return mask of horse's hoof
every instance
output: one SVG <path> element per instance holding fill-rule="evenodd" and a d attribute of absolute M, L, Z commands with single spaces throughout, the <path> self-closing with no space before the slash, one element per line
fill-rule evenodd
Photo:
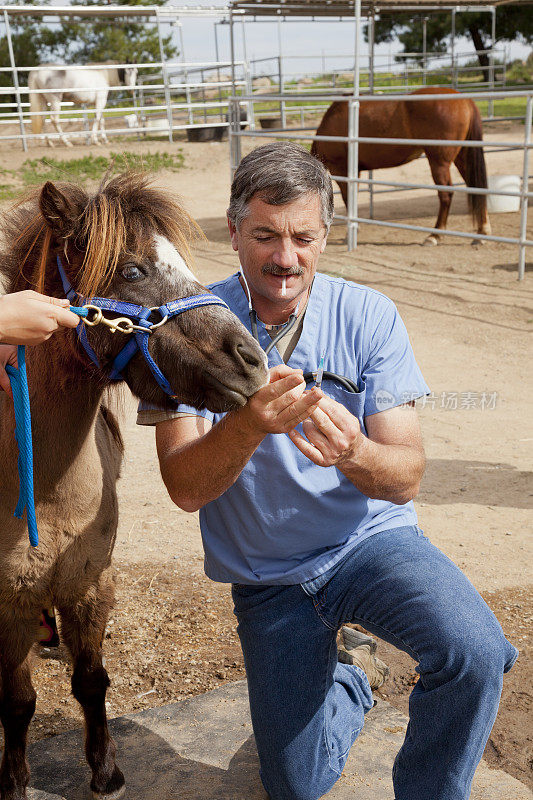
<path fill-rule="evenodd" d="M 123 774 L 115 763 L 113 774 L 107 782 L 106 787 L 103 791 L 99 791 L 92 787 L 95 785 L 91 781 L 91 789 L 93 800 L 118 800 L 123 797 L 126 791 L 125 780 Z"/>
<path fill-rule="evenodd" d="M 433 235 L 430 235 L 424 240 L 423 245 L 426 246 L 437 246 L 438 242 L 437 238 Z"/>
<path fill-rule="evenodd" d="M 471 246 L 476 247 L 480 247 L 485 245 L 486 243 L 486 241 L 482 239 L 475 239 L 471 241 Z"/>
<path fill-rule="evenodd" d="M 92 792 L 93 800 L 120 800 L 120 798 L 124 797 L 126 790 L 125 783 L 120 788 L 116 790 L 109 793 L 104 793 Z"/>
<path fill-rule="evenodd" d="M 72 142 L 68 141 L 70 140 L 65 140 L 64 144 L 65 144 L 66 147 L 72 148 L 73 146 Z"/>

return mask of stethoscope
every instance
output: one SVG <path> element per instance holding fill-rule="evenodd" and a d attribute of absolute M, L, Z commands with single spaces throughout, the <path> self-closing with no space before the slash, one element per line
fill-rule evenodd
<path fill-rule="evenodd" d="M 322 367 L 316 371 L 304 373 L 303 377 L 307 384 L 313 382 L 320 387 L 323 379 L 333 380 L 340 384 L 346 390 L 351 393 L 358 394 L 359 390 L 357 384 L 351 379 L 326 370 L 325 371 Z M 293 313 L 291 313 L 287 322 L 279 328 L 278 332 L 264 350 L 267 356 L 280 340 L 286 336 L 295 326 L 298 320 L 299 303 Z M 257 321 L 257 313 L 253 307 L 250 290 L 244 273 L 241 266 L 239 270 L 245 287 L 248 303 L 251 332 L 255 340 L 260 344 Z"/>

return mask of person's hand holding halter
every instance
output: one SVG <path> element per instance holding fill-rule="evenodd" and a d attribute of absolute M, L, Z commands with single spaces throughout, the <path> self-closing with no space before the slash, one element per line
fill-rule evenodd
<path fill-rule="evenodd" d="M 19 345 L 35 345 L 46 341 L 58 328 L 63 327 L 75 328 L 79 322 L 79 318 L 69 310 L 69 301 L 40 294 L 30 290 L 0 296 L 0 342 L 4 344 Z"/>
<path fill-rule="evenodd" d="M 69 301 L 40 294 L 31 290 L 27 290 L 0 296 L 0 388 L 11 396 L 10 380 L 5 370 L 7 364 L 17 368 L 17 345 L 36 345 L 45 341 L 61 327 L 76 328 L 80 318 L 69 310 Z"/>

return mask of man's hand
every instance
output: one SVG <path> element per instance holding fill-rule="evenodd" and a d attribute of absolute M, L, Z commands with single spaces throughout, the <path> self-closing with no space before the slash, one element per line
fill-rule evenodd
<path fill-rule="evenodd" d="M 320 400 L 318 406 L 309 413 L 309 418 L 303 421 L 303 430 L 305 437 L 295 430 L 289 431 L 289 436 L 298 449 L 314 463 L 320 466 L 326 467 L 334 465 L 339 466 L 344 462 L 354 457 L 365 438 L 361 431 L 358 419 L 349 412 L 344 406 L 327 396 L 323 396 Z"/>
<path fill-rule="evenodd" d="M 255 393 L 238 413 L 247 426 L 253 431 L 265 435 L 269 433 L 287 433 L 317 410 L 318 402 L 325 397 L 321 390 L 316 388 L 310 391 L 305 391 L 305 383 L 302 371 L 293 369 L 285 365 L 280 365 L 270 369 L 270 382 Z"/>
<path fill-rule="evenodd" d="M 12 392 L 9 377 L 6 372 L 5 368 L 8 364 L 18 368 L 17 355 L 17 345 L 4 345 L 0 344 L 0 389 L 6 392 L 10 396 L 12 397 Z"/>
<path fill-rule="evenodd" d="M 46 296 L 30 290 L 0 296 L 0 342 L 12 345 L 35 345 L 45 341 L 60 327 L 75 328 L 79 322 L 78 316 L 68 310 L 69 303 L 68 299 L 60 299 Z"/>

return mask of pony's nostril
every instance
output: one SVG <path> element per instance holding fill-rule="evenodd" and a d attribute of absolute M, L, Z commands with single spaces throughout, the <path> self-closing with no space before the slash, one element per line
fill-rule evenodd
<path fill-rule="evenodd" d="M 247 342 L 241 341 L 234 346 L 234 351 L 243 362 L 251 367 L 258 368 L 262 366 L 264 362 L 264 357 L 261 350 L 253 343 L 253 345 L 248 344 Z"/>

